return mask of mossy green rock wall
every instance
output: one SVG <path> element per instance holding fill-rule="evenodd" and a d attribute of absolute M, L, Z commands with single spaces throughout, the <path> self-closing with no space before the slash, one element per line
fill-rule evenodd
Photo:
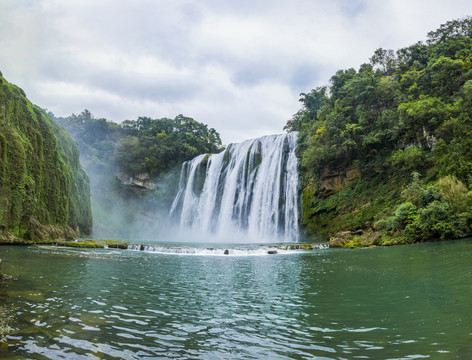
<path fill-rule="evenodd" d="M 27 100 L 24 91 L 0 77 L 0 235 L 6 231 L 21 239 L 30 240 L 32 236 L 31 218 L 42 224 L 52 225 L 65 229 L 69 227 L 78 234 L 91 235 L 92 223 L 90 200 L 89 179 L 79 162 L 79 150 L 74 140 L 44 111 Z"/>

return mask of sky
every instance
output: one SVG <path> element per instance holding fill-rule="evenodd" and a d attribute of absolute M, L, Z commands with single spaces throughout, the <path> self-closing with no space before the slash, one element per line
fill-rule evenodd
<path fill-rule="evenodd" d="M 327 84 L 338 69 L 359 68 L 379 48 L 396 50 L 426 39 L 426 34 L 448 21 L 472 14 L 472 3 L 468 0 L 247 0 L 166 0 L 0 0 L 0 70 L 8 81 L 21 87 L 33 103 L 52 112 L 57 116 L 77 114 L 88 108 L 95 117 L 119 122 L 145 116 L 153 118 L 174 117 L 182 113 L 219 131 L 224 144 L 276 133 L 282 133 L 284 125 L 300 108 L 299 94 Z"/>

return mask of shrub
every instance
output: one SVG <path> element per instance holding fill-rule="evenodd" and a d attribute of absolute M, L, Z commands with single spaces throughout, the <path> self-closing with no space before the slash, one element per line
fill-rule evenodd
<path fill-rule="evenodd" d="M 407 225 L 413 222 L 414 222 L 418 215 L 417 207 L 413 204 L 410 202 L 407 202 L 400 204 L 397 208 L 395 212 L 396 222 L 397 226 L 395 227 L 398 229 L 404 228 Z"/>
<path fill-rule="evenodd" d="M 438 180 L 437 185 L 444 200 L 449 204 L 451 208 L 454 213 L 459 213 L 463 212 L 467 209 L 468 195 L 468 190 L 466 186 L 458 179 L 454 175 L 449 175 Z"/>
<path fill-rule="evenodd" d="M 412 176 L 412 180 L 410 184 L 406 186 L 404 190 L 402 191 L 401 196 L 406 202 L 410 202 L 416 205 L 418 204 L 419 200 L 420 193 L 422 189 L 422 182 L 420 179 L 420 174 L 417 172 L 413 172 L 411 176 Z"/>
<path fill-rule="evenodd" d="M 425 188 L 423 188 L 419 191 L 418 204 L 419 207 L 421 208 L 425 207 L 429 204 L 436 200 L 441 200 L 441 195 L 440 191 L 436 186 L 432 185 L 429 186 Z"/>
<path fill-rule="evenodd" d="M 451 215 L 449 204 L 441 201 L 435 200 L 424 208 L 419 210 L 418 215 L 415 220 L 405 227 L 405 235 L 418 241 L 424 240 L 445 239 L 450 239 L 456 237 L 456 229 L 454 228 L 452 214 Z"/>

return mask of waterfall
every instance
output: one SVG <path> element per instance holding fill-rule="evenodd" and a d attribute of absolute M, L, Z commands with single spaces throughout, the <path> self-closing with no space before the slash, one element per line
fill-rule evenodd
<path fill-rule="evenodd" d="M 190 228 L 201 232 L 213 233 L 222 238 L 236 231 L 240 231 L 248 238 L 261 241 L 298 241 L 298 213 L 297 194 L 298 180 L 297 159 L 295 153 L 298 133 L 293 132 L 288 134 L 266 136 L 236 144 L 230 144 L 222 153 L 201 155 L 183 164 L 180 179 L 179 191 L 173 203 L 170 214 L 179 224 L 181 228 Z"/>

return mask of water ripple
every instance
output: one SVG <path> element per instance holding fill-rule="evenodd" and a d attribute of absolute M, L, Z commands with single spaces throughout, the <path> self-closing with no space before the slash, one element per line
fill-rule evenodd
<path fill-rule="evenodd" d="M 1 300 L 15 307 L 15 318 L 8 340 L 8 351 L 1 354 L 27 358 L 80 359 L 109 358 L 133 359 L 152 358 L 207 359 L 353 359 L 369 358 L 382 359 L 449 358 L 472 359 L 472 328 L 466 320 L 472 316 L 471 309 L 465 299 L 472 296 L 470 278 L 450 277 L 443 275 L 449 267 L 433 254 L 428 271 L 419 278 L 418 260 L 426 258 L 420 247 L 420 255 L 409 249 L 408 255 L 415 261 L 403 261 L 403 249 L 391 248 L 393 256 L 385 259 L 385 248 L 375 252 L 336 252 L 329 250 L 320 255 L 315 253 L 290 256 L 240 257 L 182 257 L 126 251 L 109 254 L 102 250 L 59 253 L 55 250 L 6 247 L 7 253 L 1 255 L 14 265 L 20 280 L 8 284 L 7 292 L 0 286 Z M 469 266 L 469 257 L 463 256 L 466 248 L 450 258 L 456 270 L 458 260 Z M 387 283 L 388 289 L 379 291 Z M 397 275 L 389 277 L 395 271 Z"/>

